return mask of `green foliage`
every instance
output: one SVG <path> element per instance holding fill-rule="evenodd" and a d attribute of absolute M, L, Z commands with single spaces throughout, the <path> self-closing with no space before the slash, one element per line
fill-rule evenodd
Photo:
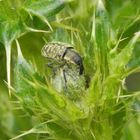
<path fill-rule="evenodd" d="M 82 0 L 62 1 L 64 0 L 30 0 L 20 1 L 16 0 L 12 1 L 8 0 L 4 1 L 0 1 L 0 41 L 5 48 L 6 52 L 7 74 L 7 79 L 9 90 L 12 94 L 12 100 L 19 103 L 16 105 L 10 103 L 0 108 L 1 112 L 9 117 L 10 125 L 9 124 L 7 117 L 1 115 L 2 122 L 0 126 L 0 130 L 3 140 L 8 138 L 15 139 L 37 139 L 72 140 L 119 140 L 117 139 L 125 140 L 129 139 L 134 140 L 139 140 L 139 131 L 140 126 L 139 121 L 140 117 L 139 115 L 140 107 L 139 92 L 135 92 L 129 93 L 124 87 L 124 80 L 129 74 L 139 71 L 139 57 L 138 53 L 140 33 L 139 28 L 140 21 L 139 16 L 139 8 L 134 4 L 138 1 L 119 1 L 115 0 L 111 1 Z M 65 92 L 57 92 L 50 83 L 50 73 L 45 66 L 45 62 L 41 56 L 42 38 L 48 41 L 52 41 L 56 40 L 70 43 L 75 45 L 75 49 L 77 49 L 84 58 L 84 76 L 86 80 L 86 88 L 80 91 L 78 98 L 69 98 L 78 92 L 70 88 L 70 95 L 67 97 Z M 25 119 L 29 119 L 30 123 L 19 129 L 24 132 L 19 133 L 16 129 L 20 124 L 12 111 L 6 112 L 7 108 L 13 108 L 17 107 L 21 109 L 17 113 L 25 112 L 26 116 L 22 120 L 24 125 Z M 0 100 L 8 100 L 4 91 L 3 96 Z M 11 48 L 12 46 L 12 65 L 11 64 Z M 17 46 L 17 57 L 16 55 L 15 46 Z M 33 62 L 29 61 L 33 56 Z M 4 118 L 8 121 L 4 123 Z M 10 65 L 13 67 L 11 72 Z M 15 126 L 13 122 L 17 122 Z M 31 32 L 38 32 L 36 33 L 29 33 Z M 21 51 L 23 49 L 23 55 Z"/>
<path fill-rule="evenodd" d="M 46 17 L 47 16 L 51 15 L 52 16 L 58 12 L 59 10 L 63 8 L 64 2 L 65 1 L 53 0 L 47 2 L 46 0 L 36 1 L 29 1 L 31 0 L 23 1 L 22 0 L 19 2 L 18 0 L 14 0 L 14 2 L 9 0 L 5 0 L 7 1 L 0 1 L 0 41 L 4 44 L 6 52 L 7 62 L 7 79 L 8 85 L 10 88 L 11 84 L 10 67 L 11 57 L 11 46 L 12 42 L 23 34 L 30 30 L 35 32 L 38 30 L 35 30 L 27 26 L 27 24 L 28 22 L 33 20 L 33 16 L 35 15 L 48 25 L 48 26 L 52 31 L 52 28 L 48 21 Z M 46 9 L 47 7 L 47 11 Z"/>

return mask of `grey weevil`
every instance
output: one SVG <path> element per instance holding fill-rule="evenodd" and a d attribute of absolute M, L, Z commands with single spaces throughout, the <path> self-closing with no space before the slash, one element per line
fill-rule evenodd
<path fill-rule="evenodd" d="M 83 63 L 82 59 L 78 52 L 75 51 L 72 45 L 66 43 L 58 42 L 51 42 L 45 45 L 44 46 L 41 51 L 42 56 L 47 57 L 45 58 L 51 59 L 62 62 L 64 62 L 64 64 L 74 64 L 78 66 L 79 68 L 79 74 L 82 75 L 84 70 Z"/>

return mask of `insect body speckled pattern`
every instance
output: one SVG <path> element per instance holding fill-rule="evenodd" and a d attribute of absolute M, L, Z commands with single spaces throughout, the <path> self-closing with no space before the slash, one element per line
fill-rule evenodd
<path fill-rule="evenodd" d="M 84 69 L 83 66 L 82 58 L 81 57 L 78 53 L 78 52 L 75 51 L 72 45 L 64 43 L 58 42 L 52 42 L 47 44 L 42 48 L 41 52 L 43 56 L 49 59 L 53 59 L 57 61 L 65 61 L 65 63 L 72 63 L 78 66 L 79 66 L 79 72 L 80 76 L 82 74 Z"/>
<path fill-rule="evenodd" d="M 58 60 L 62 60 L 65 53 L 68 47 L 72 47 L 71 46 L 67 46 L 67 44 L 55 42 L 52 42 L 47 44 L 42 48 L 41 52 L 44 57 L 50 58 Z"/>

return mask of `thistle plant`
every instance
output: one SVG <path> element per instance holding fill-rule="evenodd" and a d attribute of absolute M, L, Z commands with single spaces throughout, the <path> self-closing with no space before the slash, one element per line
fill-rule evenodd
<path fill-rule="evenodd" d="M 139 91 L 130 93 L 125 86 L 125 79 L 131 74 L 139 71 L 139 59 L 134 58 L 134 49 L 139 42 L 140 34 L 139 27 L 135 26 L 140 24 L 139 9 L 136 5 L 137 1 L 122 2 L 123 5 L 121 10 L 115 15 L 111 6 L 116 6 L 117 2 L 111 2 L 100 0 L 87 0 L 70 0 L 66 1 L 62 0 L 32 0 L 18 1 L 16 0 L 12 1 L 8 0 L 6 1 L 0 1 L 0 41 L 4 46 L 6 53 L 7 79 L 7 86 L 9 90 L 9 95 L 14 102 L 18 102 L 17 108 L 18 107 L 29 117 L 33 127 L 22 130 L 23 132 L 10 135 L 11 140 L 20 139 L 26 139 L 26 137 L 34 134 L 34 139 L 40 139 L 47 140 L 51 139 L 58 140 L 116 140 L 120 139 L 125 140 L 130 136 L 130 139 L 138 140 L 140 124 L 139 123 Z M 31 63 L 27 57 L 29 55 L 34 55 L 34 52 L 22 53 L 22 49 L 27 51 L 27 48 L 22 48 L 22 38 L 29 35 L 36 34 L 39 41 L 43 44 L 54 41 L 64 42 L 70 44 L 74 44 L 74 49 L 78 51 L 83 58 L 84 72 L 79 81 L 75 84 L 84 85 L 79 87 L 76 90 L 72 87 L 69 88 L 69 92 L 56 90 L 52 84 L 50 77 L 51 70 L 45 66 L 46 62 L 41 55 L 41 49 L 43 45 L 37 45 L 38 49 L 37 50 L 38 57 L 41 64 L 37 63 L 37 54 L 34 58 L 35 62 L 31 61 Z M 116 19 L 122 16 L 124 11 L 131 7 L 135 7 L 135 10 L 131 9 L 131 15 L 127 20 L 121 19 L 116 23 Z M 66 68 L 67 71 L 70 70 L 73 76 L 76 71 L 75 67 L 73 68 Z M 132 132 L 129 123 L 135 125 L 135 132 Z M 52 82 L 57 82 L 57 78 L 55 77 Z M 35 43 L 29 41 L 30 45 Z M 72 77 L 71 81 L 75 82 Z M 12 57 L 12 65 L 11 62 L 11 55 Z M 14 51 L 15 47 L 17 51 Z"/>

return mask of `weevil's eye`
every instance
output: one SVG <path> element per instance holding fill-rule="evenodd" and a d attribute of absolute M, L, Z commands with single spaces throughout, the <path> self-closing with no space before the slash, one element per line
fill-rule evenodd
<path fill-rule="evenodd" d="M 76 65 L 78 65 L 82 64 L 81 63 L 80 59 L 79 61 L 78 59 L 76 63 L 78 64 Z"/>
<path fill-rule="evenodd" d="M 79 57 L 78 56 L 75 60 L 76 64 L 80 66 L 81 64 L 82 66 L 82 59 Z"/>

